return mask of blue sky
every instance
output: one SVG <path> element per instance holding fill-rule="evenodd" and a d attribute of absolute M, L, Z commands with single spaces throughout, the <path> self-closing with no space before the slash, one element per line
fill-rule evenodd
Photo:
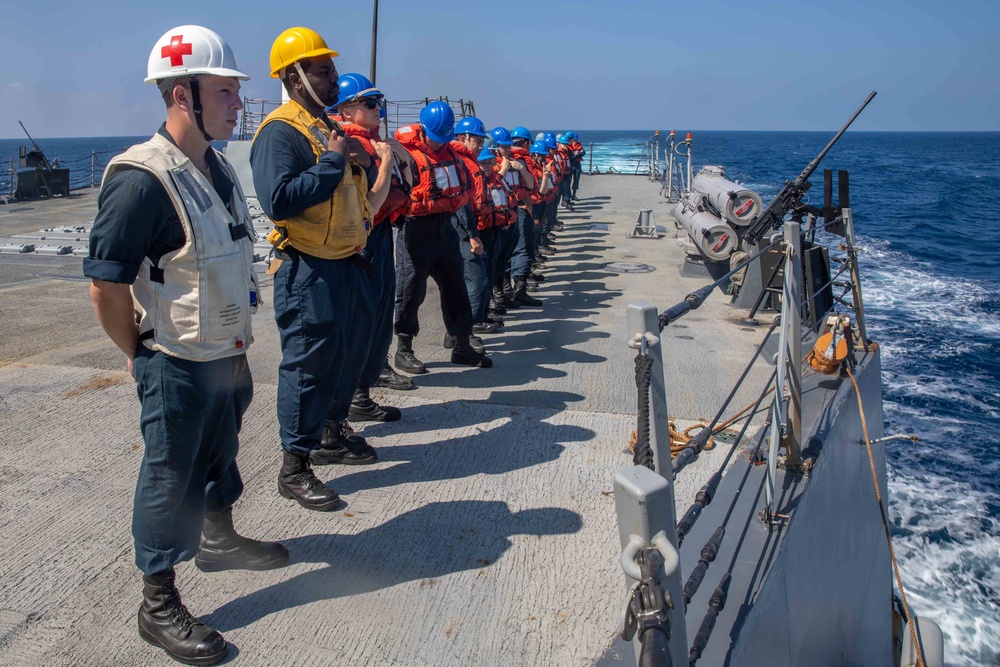
<path fill-rule="evenodd" d="M 790 0 L 522 1 L 495 3 L 380 0 L 378 84 L 392 100 L 442 95 L 473 100 L 486 125 L 601 129 L 836 130 L 873 88 L 880 94 L 853 127 L 859 130 L 1000 130 L 1000 0 L 854 0 L 795 2 Z M 144 135 L 155 129 L 164 113 L 154 87 L 142 82 L 152 43 L 169 28 L 190 22 L 213 28 L 231 43 L 242 69 L 254 78 L 243 86 L 246 96 L 278 98 L 278 84 L 268 77 L 268 53 L 273 39 L 285 28 L 301 24 L 318 30 L 340 55 L 337 69 L 368 74 L 372 3 L 281 3 L 177 0 L 149 3 L 96 0 L 84 4 L 39 0 L 32 3 L 8 3 L 0 33 L 0 52 L 6 55 L 0 75 L 0 139 L 21 137 L 20 119 L 36 137 Z"/>

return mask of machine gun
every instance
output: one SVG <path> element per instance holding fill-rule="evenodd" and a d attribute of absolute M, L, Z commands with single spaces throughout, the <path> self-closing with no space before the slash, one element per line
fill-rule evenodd
<path fill-rule="evenodd" d="M 805 208 L 801 202 L 802 198 L 811 186 L 808 180 L 821 161 L 849 127 L 876 95 L 876 91 L 872 91 L 867 98 L 846 123 L 819 154 L 812 160 L 794 181 L 786 181 L 781 191 L 749 226 L 742 239 L 749 245 L 756 245 L 760 238 L 770 229 L 778 229 L 787 213 Z"/>

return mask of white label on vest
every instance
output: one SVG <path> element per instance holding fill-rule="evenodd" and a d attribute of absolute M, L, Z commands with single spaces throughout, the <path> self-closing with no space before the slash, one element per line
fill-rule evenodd
<path fill-rule="evenodd" d="M 514 169 L 510 169 L 506 174 L 504 178 L 505 182 L 509 185 L 514 186 L 518 186 L 520 183 L 520 173 Z"/>
<path fill-rule="evenodd" d="M 491 193 L 494 207 L 496 208 L 503 209 L 507 207 L 508 201 L 504 189 L 491 189 Z"/>
<path fill-rule="evenodd" d="M 438 188 L 442 190 L 447 190 L 458 187 L 460 184 L 455 165 L 453 164 L 444 167 L 435 167 L 434 172 L 435 180 Z"/>

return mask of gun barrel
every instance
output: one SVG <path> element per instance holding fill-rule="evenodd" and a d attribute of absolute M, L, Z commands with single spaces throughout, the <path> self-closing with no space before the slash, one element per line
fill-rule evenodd
<path fill-rule="evenodd" d="M 876 95 L 878 92 L 873 90 L 866 99 L 820 153 L 816 157 L 813 161 L 809 163 L 794 183 L 796 186 L 800 186 L 808 179 L 818 166 L 821 161 Z"/>

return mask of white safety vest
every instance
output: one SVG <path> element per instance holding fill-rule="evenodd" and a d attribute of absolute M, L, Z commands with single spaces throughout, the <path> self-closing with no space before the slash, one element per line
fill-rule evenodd
<path fill-rule="evenodd" d="M 154 265 L 148 257 L 144 259 L 132 290 L 142 344 L 151 349 L 192 361 L 208 361 L 243 354 L 253 341 L 251 329 L 251 292 L 259 295 L 259 286 L 253 267 L 253 246 L 256 236 L 237 176 L 226 160 L 216 152 L 216 157 L 234 187 L 229 212 L 213 186 L 174 144 L 157 133 L 150 141 L 132 147 L 109 162 L 104 179 L 121 167 L 138 168 L 157 177 L 166 191 L 183 225 L 186 241 L 180 249 L 166 254 Z"/>

